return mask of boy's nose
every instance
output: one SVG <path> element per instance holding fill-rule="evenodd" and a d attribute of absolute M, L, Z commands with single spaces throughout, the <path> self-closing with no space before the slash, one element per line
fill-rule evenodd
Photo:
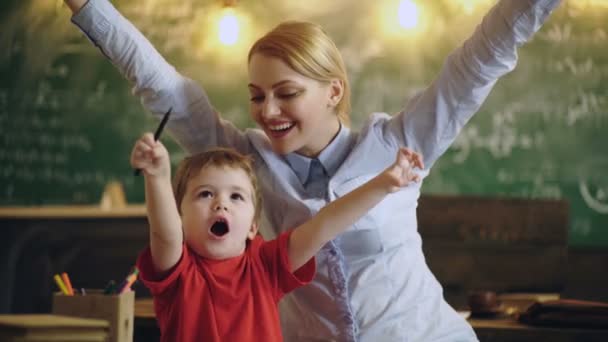
<path fill-rule="evenodd" d="M 220 203 L 216 203 L 214 206 L 214 211 L 227 211 L 227 207 L 224 205 Z"/>

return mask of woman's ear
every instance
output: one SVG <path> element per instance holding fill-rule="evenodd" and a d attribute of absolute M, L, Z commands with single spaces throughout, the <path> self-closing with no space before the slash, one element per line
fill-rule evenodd
<path fill-rule="evenodd" d="M 343 96 L 344 92 L 344 83 L 342 80 L 338 79 L 332 79 L 329 86 L 329 99 L 328 106 L 332 107 L 336 107 L 340 102 Z"/>

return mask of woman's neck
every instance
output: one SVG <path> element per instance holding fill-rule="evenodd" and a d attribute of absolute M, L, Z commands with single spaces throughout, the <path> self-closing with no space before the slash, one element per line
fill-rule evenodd
<path fill-rule="evenodd" d="M 301 149 L 294 152 L 296 153 L 305 156 L 309 158 L 316 158 L 326 148 L 331 144 L 338 135 L 341 129 L 341 125 L 340 121 L 336 117 L 336 121 L 332 121 L 331 127 L 325 132 L 331 132 L 329 135 L 328 133 L 326 138 L 325 136 L 316 137 L 314 138 L 319 138 L 319 142 L 315 148 L 311 147 Z"/>

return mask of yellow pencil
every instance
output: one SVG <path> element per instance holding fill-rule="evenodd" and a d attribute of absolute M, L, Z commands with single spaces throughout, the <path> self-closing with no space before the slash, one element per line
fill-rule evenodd
<path fill-rule="evenodd" d="M 58 274 L 54 274 L 54 279 L 57 285 L 61 291 L 64 295 L 69 295 L 69 293 L 65 285 Z"/>

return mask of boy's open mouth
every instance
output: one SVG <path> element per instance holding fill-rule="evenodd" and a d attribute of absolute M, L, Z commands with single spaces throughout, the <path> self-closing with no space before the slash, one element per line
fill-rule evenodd
<path fill-rule="evenodd" d="M 229 232 L 229 228 L 228 223 L 224 220 L 222 219 L 218 219 L 211 227 L 210 232 L 214 235 L 219 237 L 223 236 Z"/>

